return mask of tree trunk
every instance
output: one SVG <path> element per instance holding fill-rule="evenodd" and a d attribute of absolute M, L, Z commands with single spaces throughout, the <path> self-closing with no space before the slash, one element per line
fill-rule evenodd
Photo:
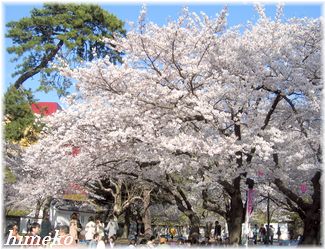
<path fill-rule="evenodd" d="M 238 245 L 241 243 L 242 225 L 245 221 L 245 208 L 242 201 L 240 189 L 240 176 L 233 180 L 233 185 L 226 181 L 218 181 L 223 187 L 226 192 L 230 198 L 230 204 L 226 204 L 226 208 L 225 212 L 219 205 L 218 202 L 210 199 L 207 190 L 202 190 L 203 204 L 203 208 L 213 212 L 217 213 L 226 219 L 228 227 L 229 237 L 229 244 L 234 245 Z"/>
<path fill-rule="evenodd" d="M 103 217 L 103 221 L 106 222 L 107 221 L 111 211 L 110 206 L 108 206 L 107 210 L 104 214 Z"/>
<path fill-rule="evenodd" d="M 232 184 L 226 181 L 218 181 L 223 187 L 225 191 L 230 198 L 230 205 L 226 205 L 227 210 L 225 215 L 228 227 L 229 237 L 229 244 L 234 245 L 238 245 L 241 243 L 242 225 L 245 221 L 245 208 L 242 201 L 241 194 L 240 186 L 241 176 L 239 176 L 232 180 Z"/>
<path fill-rule="evenodd" d="M 47 198 L 44 205 L 43 210 L 43 220 L 45 216 L 45 215 L 49 213 L 50 205 L 53 198 L 51 197 L 47 197 Z"/>
<path fill-rule="evenodd" d="M 200 221 L 199 216 L 193 211 L 191 210 L 189 210 L 185 212 L 190 221 L 190 230 L 189 237 L 193 237 L 191 236 L 196 233 L 197 235 L 201 234 L 199 233 Z"/>
<path fill-rule="evenodd" d="M 312 196 L 313 201 L 310 205 L 309 204 L 307 209 L 305 209 L 305 216 L 303 220 L 304 222 L 304 230 L 303 237 L 299 244 L 304 245 L 320 245 L 321 243 L 320 234 L 321 226 L 320 228 L 321 216 L 321 186 L 320 182 L 321 178 L 321 172 L 319 171 L 318 173 L 317 171 L 311 181 L 313 185 L 314 192 Z"/>
<path fill-rule="evenodd" d="M 40 200 L 38 200 L 36 205 L 35 214 L 34 218 L 36 222 L 37 222 L 37 221 L 39 218 L 41 208 L 42 204 L 42 201 Z"/>
<path fill-rule="evenodd" d="M 306 215 L 304 221 L 303 219 L 304 225 L 304 230 L 303 234 L 302 239 L 299 244 L 302 245 L 320 245 L 320 231 L 321 229 L 320 224 L 321 218 L 320 209 L 314 206 L 311 209 L 306 212 Z"/>
<path fill-rule="evenodd" d="M 152 232 L 151 217 L 150 208 L 149 210 L 150 204 L 150 195 L 151 191 L 146 189 L 145 189 L 143 194 L 144 196 L 144 214 L 143 218 L 144 228 L 144 235 L 146 238 L 150 238 L 151 237 L 153 233 Z"/>
<path fill-rule="evenodd" d="M 210 238 L 211 237 L 212 223 L 211 222 L 207 222 L 206 224 L 205 233 L 205 238 Z"/>
<path fill-rule="evenodd" d="M 199 235 L 200 219 L 198 215 L 194 212 L 191 204 L 188 200 L 183 190 L 182 190 L 178 185 L 177 190 L 180 195 L 174 194 L 174 198 L 176 202 L 177 208 L 178 206 L 179 211 L 183 212 L 189 219 L 190 221 L 190 228 L 189 237 L 195 238 L 199 239 Z M 185 206 L 184 204 L 185 202 Z"/>
<path fill-rule="evenodd" d="M 113 215 L 116 219 L 117 218 L 123 213 L 122 210 L 122 206 L 118 204 L 114 204 L 113 211 Z"/>
<path fill-rule="evenodd" d="M 114 217 L 118 218 L 123 212 L 123 209 L 122 204 L 123 206 L 122 197 L 122 183 L 123 183 L 121 179 L 119 179 L 117 183 L 115 185 L 116 190 L 115 191 L 114 200 L 113 213 Z"/>
<path fill-rule="evenodd" d="M 229 212 L 229 216 L 227 217 L 227 221 L 229 236 L 229 243 L 232 245 L 238 245 L 241 243 L 242 225 L 243 221 L 244 222 L 245 218 L 244 214 L 245 212 L 242 201 L 240 192 L 235 191 L 237 192 L 231 196 L 231 206 Z"/>
<path fill-rule="evenodd" d="M 299 214 L 304 223 L 304 230 L 303 237 L 299 244 L 304 245 L 321 245 L 320 237 L 321 207 L 321 183 L 320 185 L 321 172 L 317 171 L 311 180 L 313 187 L 314 191 L 312 195 L 312 202 L 308 203 L 302 199 L 299 195 L 296 194 L 284 185 L 282 181 L 278 178 L 274 180 L 275 185 L 278 187 L 279 191 L 283 193 L 286 197 L 289 205 L 293 210 Z M 290 202 L 294 202 L 297 206 L 295 206 Z"/>
<path fill-rule="evenodd" d="M 128 208 L 125 210 L 124 217 L 125 215 L 124 222 L 123 233 L 122 238 L 126 238 L 124 239 L 128 238 L 129 234 L 130 217 L 131 211 L 130 213 L 130 208 Z"/>

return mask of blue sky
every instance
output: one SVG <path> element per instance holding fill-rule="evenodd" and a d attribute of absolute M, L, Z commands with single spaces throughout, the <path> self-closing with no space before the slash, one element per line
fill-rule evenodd
<path fill-rule="evenodd" d="M 157 5 L 151 4 L 147 4 L 148 15 L 148 19 L 160 25 L 166 24 L 169 18 L 176 19 L 184 4 L 163 4 Z M 229 4 L 228 7 L 229 12 L 228 19 L 228 26 L 232 26 L 240 24 L 245 24 L 249 21 L 256 21 L 257 15 L 253 5 L 251 4 Z M 322 8 L 321 4 L 301 4 L 286 4 L 284 8 L 284 18 L 299 17 L 306 17 L 317 18 L 322 15 Z M 99 5 L 106 10 L 114 14 L 123 21 L 136 21 L 141 8 L 141 4 L 109 4 L 103 3 Z M 18 20 L 23 17 L 28 17 L 31 9 L 35 7 L 39 9 L 43 5 L 39 3 L 33 4 L 21 4 L 15 3 L 13 4 L 4 4 L 3 8 L 4 12 L 4 19 L 3 26 L 10 21 Z M 212 4 L 205 4 L 201 5 L 196 3 L 197 4 L 187 4 L 190 10 L 198 13 L 201 11 L 205 12 L 208 16 L 214 16 L 222 9 L 224 5 L 220 3 Z M 15 66 L 10 60 L 11 56 L 4 50 L 4 61 L 3 61 L 5 68 L 3 78 L 3 89 L 6 89 L 9 84 L 15 81 L 11 76 Z M 40 101 L 51 101 L 60 102 L 55 92 L 52 92 L 47 94 L 40 92 L 36 92 L 35 97 Z M 38 85 L 37 76 L 23 83 L 25 87 L 35 89 L 35 85 Z M 276 6 L 271 4 L 265 5 L 267 16 L 274 17 Z M 11 43 L 10 39 L 6 38 L 4 44 L 7 48 Z"/>

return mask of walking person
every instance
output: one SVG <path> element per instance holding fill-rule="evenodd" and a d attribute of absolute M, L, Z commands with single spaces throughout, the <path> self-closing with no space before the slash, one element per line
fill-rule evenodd
<path fill-rule="evenodd" d="M 96 233 L 100 234 L 99 235 L 99 239 L 100 241 L 103 237 L 104 239 L 104 229 L 105 231 L 104 224 L 100 221 L 102 220 L 98 217 L 96 220 Z"/>
<path fill-rule="evenodd" d="M 94 223 L 94 219 L 91 215 L 88 220 L 88 222 L 85 227 L 85 239 L 88 246 L 90 242 L 92 240 L 93 240 L 95 232 L 96 226 L 95 221 Z"/>
<path fill-rule="evenodd" d="M 255 223 L 253 230 L 253 239 L 255 246 L 257 243 L 257 239 L 259 231 L 258 225 L 256 224 Z"/>
<path fill-rule="evenodd" d="M 70 234 L 73 238 L 76 244 L 77 244 L 79 240 L 78 233 L 81 231 L 79 227 L 78 229 L 78 217 L 76 213 L 73 213 L 70 217 L 70 224 L 69 228 Z"/>
<path fill-rule="evenodd" d="M 52 230 L 52 226 L 50 221 L 49 220 L 49 216 L 48 214 L 44 214 L 44 217 L 41 224 L 40 232 L 40 236 L 43 241 L 44 237 L 49 236 Z"/>
<path fill-rule="evenodd" d="M 27 222 L 26 229 L 27 233 L 30 231 L 31 223 L 30 219 L 29 218 Z"/>
<path fill-rule="evenodd" d="M 130 222 L 129 227 L 129 231 L 128 240 L 130 241 L 134 240 L 136 243 L 138 238 L 137 227 L 137 223 L 132 219 Z"/>
<path fill-rule="evenodd" d="M 22 236 L 19 235 L 19 230 L 18 225 L 14 224 L 10 227 L 9 228 L 8 235 L 7 235 L 5 240 L 6 242 L 5 246 L 6 245 L 11 245 L 9 246 L 19 244 L 21 239 L 22 239 Z M 11 230 L 13 231 L 10 231 Z"/>
<path fill-rule="evenodd" d="M 265 245 L 266 243 L 266 230 L 263 224 L 261 224 L 259 231 L 260 239 L 262 244 L 264 242 Z"/>
<path fill-rule="evenodd" d="M 273 245 L 274 231 L 274 229 L 272 225 L 270 225 L 269 230 L 269 236 L 270 236 L 269 240 L 271 245 Z"/>
<path fill-rule="evenodd" d="M 205 228 L 205 230 L 204 235 L 206 239 L 207 237 L 209 241 L 210 240 L 212 227 L 213 226 L 212 222 L 207 222 Z"/>
<path fill-rule="evenodd" d="M 277 233 L 276 233 L 278 237 L 278 241 L 279 245 L 282 245 L 281 238 L 281 231 L 280 226 L 278 226 Z"/>
<path fill-rule="evenodd" d="M 171 227 L 169 231 L 171 235 L 171 237 L 172 241 L 175 236 L 176 234 L 176 229 L 173 227 Z"/>
<path fill-rule="evenodd" d="M 219 244 L 221 243 L 221 224 L 220 226 L 219 221 L 215 221 L 215 224 L 214 237 L 218 245 Z"/>
<path fill-rule="evenodd" d="M 142 217 L 137 217 L 136 221 L 137 225 L 137 232 L 138 236 L 143 236 L 145 231 L 144 228 L 144 224 L 141 218 Z"/>
<path fill-rule="evenodd" d="M 294 239 L 294 232 L 292 228 L 290 228 L 288 232 L 289 232 L 289 245 L 291 245 L 291 244 Z"/>
<path fill-rule="evenodd" d="M 113 215 L 112 214 L 109 218 L 109 221 L 106 227 L 106 230 L 108 230 L 108 235 L 109 241 L 112 236 L 116 236 L 117 234 L 117 232 L 119 228 L 116 218 L 115 219 Z"/>
<path fill-rule="evenodd" d="M 79 213 L 76 213 L 77 217 L 77 226 L 78 230 L 77 228 L 78 234 L 77 232 L 78 235 L 78 237 L 79 243 L 82 238 L 81 233 L 81 232 L 83 229 L 83 228 L 80 221 Z"/>
<path fill-rule="evenodd" d="M 28 234 L 26 235 L 24 244 L 27 245 L 34 245 L 42 243 L 40 241 L 41 237 L 39 236 L 40 230 L 40 224 L 36 222 L 35 222 L 30 225 L 30 230 Z"/>

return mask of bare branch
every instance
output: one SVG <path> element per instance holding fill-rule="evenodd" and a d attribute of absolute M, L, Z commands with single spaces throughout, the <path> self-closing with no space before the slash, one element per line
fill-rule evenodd
<path fill-rule="evenodd" d="M 116 193 L 114 193 L 114 191 L 110 188 L 105 188 L 102 183 L 101 180 L 97 180 L 97 182 L 99 185 L 101 190 L 105 191 L 113 195 L 114 199 L 116 198 Z"/>

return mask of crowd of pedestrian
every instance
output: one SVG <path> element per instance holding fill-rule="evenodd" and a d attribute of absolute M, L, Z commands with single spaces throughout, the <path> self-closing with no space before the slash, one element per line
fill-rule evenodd
<path fill-rule="evenodd" d="M 19 229 L 17 223 L 8 228 L 8 232 L 5 238 L 5 245 L 51 245 L 55 236 L 58 244 L 67 245 L 68 241 L 70 246 L 79 245 L 83 245 L 92 248 L 103 248 L 107 245 L 114 247 L 117 236 L 118 226 L 117 220 L 112 216 L 110 216 L 109 221 L 106 227 L 100 218 L 89 217 L 88 221 L 84 228 L 82 226 L 79 217 L 77 213 L 71 213 L 69 225 L 64 225 L 54 228 L 52 226 L 49 217 L 46 213 L 41 224 L 35 222 L 30 224 L 30 219 L 27 224 L 27 233 L 23 236 L 19 235 Z"/>
<path fill-rule="evenodd" d="M 68 238 L 71 239 L 69 245 L 87 248 L 95 248 L 100 249 L 116 247 L 116 243 L 119 227 L 117 220 L 114 216 L 110 216 L 107 225 L 98 217 L 90 217 L 84 228 L 82 226 L 77 213 L 73 213 L 70 218 L 69 226 L 61 226 L 55 229 L 52 228 L 48 215 L 45 215 L 41 224 L 35 222 L 28 225 L 28 233 L 24 236 L 19 235 L 19 229 L 17 225 L 12 225 L 10 233 L 6 241 L 11 245 L 17 244 L 34 245 L 41 242 L 31 238 L 36 235 L 40 237 L 42 245 L 51 245 L 51 240 L 45 238 L 50 237 L 58 237 L 58 241 L 64 245 Z M 143 248 L 185 246 L 219 246 L 228 244 L 228 238 L 224 236 L 221 224 L 217 220 L 214 224 L 213 230 L 211 225 L 206 227 L 205 236 L 201 238 L 199 232 L 190 230 L 190 236 L 187 238 L 177 235 L 177 230 L 173 227 L 169 228 L 168 236 L 155 234 L 150 237 L 144 236 L 144 228 L 138 228 L 138 222 L 131 221 L 128 230 L 129 234 L 127 243 L 124 239 L 123 245 L 132 248 L 138 247 Z M 276 234 L 279 240 L 281 236 L 281 231 L 279 227 L 276 233 L 273 226 L 262 225 L 259 227 L 256 223 L 252 229 L 254 245 L 256 245 L 258 241 L 262 244 L 273 244 L 274 235 Z"/>
<path fill-rule="evenodd" d="M 114 216 L 110 216 L 107 225 L 98 217 L 90 217 L 84 228 L 82 226 L 77 213 L 73 213 L 70 218 L 69 225 L 64 225 L 54 229 L 49 220 L 49 216 L 45 214 L 42 223 L 40 224 L 36 222 L 32 223 L 28 222 L 28 233 L 24 236 L 19 235 L 19 229 L 17 225 L 14 225 L 8 229 L 13 231 L 9 234 L 8 234 L 6 242 L 10 245 L 18 244 L 29 245 L 34 245 L 53 246 L 53 240 L 57 240 L 58 243 L 62 245 L 67 245 L 65 241 L 69 241 L 69 246 L 74 246 L 86 248 L 96 248 L 100 249 L 116 247 L 116 243 L 119 227 L 117 220 Z M 136 247 L 146 247 L 150 248 L 157 247 L 200 245 L 218 245 L 222 244 L 221 230 L 222 230 L 221 226 L 217 220 L 215 223 L 214 232 L 210 235 L 205 237 L 204 239 L 200 238 L 199 233 L 191 231 L 191 235 L 187 240 L 184 237 L 176 236 L 177 232 L 176 228 L 172 227 L 169 230 L 169 236 L 160 236 L 156 233 L 154 236 L 148 237 L 144 236 L 144 229 L 143 224 L 139 226 L 140 222 L 131 220 L 129 228 L 129 232 L 128 241 L 123 241 L 123 246 Z M 34 237 L 40 238 L 36 240 Z"/>
<path fill-rule="evenodd" d="M 257 244 L 258 240 L 262 243 L 265 244 L 269 244 L 273 245 L 274 236 L 275 232 L 273 225 L 269 225 L 271 226 L 261 224 L 261 225 L 259 228 L 257 224 L 255 224 L 253 230 L 253 240 L 255 245 Z M 281 235 L 281 232 L 279 227 L 277 233 L 278 239 L 279 239 Z"/>

